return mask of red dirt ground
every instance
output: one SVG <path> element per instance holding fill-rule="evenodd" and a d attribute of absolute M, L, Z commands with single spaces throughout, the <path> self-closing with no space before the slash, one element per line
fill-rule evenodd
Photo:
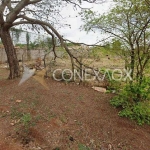
<path fill-rule="evenodd" d="M 32 78 L 19 87 L 18 85 L 20 78 L 12 81 L 6 79 L 8 73 L 5 69 L 0 69 L 0 150 L 87 150 L 79 147 L 79 145 L 85 145 L 91 150 L 150 150 L 150 126 L 146 125 L 142 126 L 138 126 L 135 122 L 125 118 L 122 118 L 117 115 L 118 111 L 109 104 L 109 100 L 114 96 L 111 94 L 107 94 L 94 91 L 92 88 L 74 84 L 73 83 L 67 84 L 54 81 L 50 79 L 45 79 L 50 89 L 46 90 L 42 85 Z M 19 117 L 19 113 L 25 114 L 29 113 L 32 117 L 34 124 L 28 128 L 28 135 L 24 130 L 24 126 L 21 125 Z M 19 102 L 15 100 L 22 100 Z"/>

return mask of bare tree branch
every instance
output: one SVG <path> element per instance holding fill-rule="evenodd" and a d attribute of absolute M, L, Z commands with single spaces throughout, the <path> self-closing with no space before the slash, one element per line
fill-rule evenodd
<path fill-rule="evenodd" d="M 27 3 L 29 4 L 33 4 L 43 1 L 41 0 L 29 0 L 31 1 Z"/>
<path fill-rule="evenodd" d="M 66 41 L 70 42 L 74 44 L 82 44 L 88 46 L 93 46 L 106 47 L 103 45 L 101 45 L 97 43 L 103 42 L 111 38 L 113 36 L 110 36 L 106 38 L 97 42 L 94 44 L 89 44 L 77 42 L 72 41 L 68 39 L 63 39 Z"/>
<path fill-rule="evenodd" d="M 22 9 L 26 6 L 28 5 L 28 0 L 21 0 L 16 6 L 13 10 L 14 11 L 9 11 L 11 12 L 7 15 L 6 19 L 6 23 L 9 24 L 10 27 L 10 23 L 11 24 L 16 20 L 17 16 Z"/>

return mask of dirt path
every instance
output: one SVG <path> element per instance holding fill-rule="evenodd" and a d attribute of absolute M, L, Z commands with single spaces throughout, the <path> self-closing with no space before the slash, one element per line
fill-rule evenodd
<path fill-rule="evenodd" d="M 5 80 L 7 73 L 3 68 L 0 71 L 0 150 L 86 150 L 85 146 L 89 147 L 90 150 L 150 150 L 150 126 L 145 125 L 143 126 L 139 126 L 134 122 L 125 118 L 122 118 L 117 115 L 118 111 L 110 106 L 109 101 L 113 95 L 111 94 L 106 94 L 95 91 L 89 87 L 80 86 L 72 83 L 68 84 L 56 82 L 49 79 L 45 79 L 49 87 L 49 90 L 44 89 L 35 79 L 30 79 L 18 88 L 19 79 L 13 81 Z M 35 124 L 29 128 L 29 132 L 28 136 L 25 136 L 24 130 L 17 121 L 20 114 L 30 114 Z M 15 101 L 20 100 L 22 101 Z"/>

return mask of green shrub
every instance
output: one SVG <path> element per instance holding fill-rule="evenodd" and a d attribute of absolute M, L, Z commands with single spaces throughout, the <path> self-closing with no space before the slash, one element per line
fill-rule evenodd
<path fill-rule="evenodd" d="M 107 93 L 115 93 L 119 91 L 121 84 L 122 83 L 118 80 L 113 80 L 112 77 L 113 71 L 109 69 L 101 68 L 100 67 L 100 71 L 103 75 L 104 73 L 105 78 L 105 80 L 106 78 L 109 83 L 109 85 L 107 87 Z"/>
<path fill-rule="evenodd" d="M 136 102 L 144 101 L 146 100 L 150 100 L 150 78 L 145 78 L 143 79 L 141 84 L 137 83 L 137 82 L 132 84 L 131 86 L 128 86 L 128 90 L 130 90 L 130 95 L 131 95 L 133 100 Z"/>
<path fill-rule="evenodd" d="M 33 122 L 32 117 L 30 113 L 25 113 L 27 114 L 23 114 L 23 116 L 21 118 L 21 122 L 24 128 L 25 132 L 29 132 L 29 130 L 32 125 L 32 120 Z"/>
<path fill-rule="evenodd" d="M 150 105 L 147 103 L 140 102 L 136 104 L 131 107 L 128 107 L 119 112 L 119 116 L 126 117 L 128 117 L 133 120 L 136 120 L 139 125 L 141 125 L 145 123 L 148 124 L 150 124 L 150 108 L 149 110 Z"/>
<path fill-rule="evenodd" d="M 150 111 L 149 106 L 150 108 L 150 101 L 149 103 L 150 97 L 150 80 L 149 78 L 145 79 L 147 78 L 143 79 L 141 84 L 132 82 L 132 85 L 128 85 L 116 96 L 110 101 L 110 104 L 114 106 L 115 107 L 122 107 L 122 109 L 119 113 L 119 116 L 129 117 L 130 119 L 135 120 L 136 120 L 139 125 L 141 125 L 145 123 L 148 124 L 150 124 Z"/>
<path fill-rule="evenodd" d="M 127 100 L 126 100 L 124 96 L 124 98 L 121 96 L 115 96 L 110 102 L 110 104 L 117 108 L 119 107 L 126 108 L 129 104 Z"/>
<path fill-rule="evenodd" d="M 82 144 L 79 144 L 78 146 L 78 150 L 90 150 L 88 147 Z"/>

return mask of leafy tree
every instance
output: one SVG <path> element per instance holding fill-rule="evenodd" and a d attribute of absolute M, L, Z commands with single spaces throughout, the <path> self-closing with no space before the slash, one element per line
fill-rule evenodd
<path fill-rule="evenodd" d="M 83 26 L 86 31 L 95 30 L 99 30 L 103 33 L 108 35 L 109 36 L 113 39 L 118 40 L 120 45 L 124 51 L 124 55 L 126 56 L 126 61 L 128 64 L 128 68 L 129 66 L 132 70 L 131 77 L 136 80 L 139 84 L 141 84 L 144 74 L 145 69 L 148 64 L 150 57 L 150 43 L 149 39 L 150 35 L 150 12 L 149 1 L 147 0 L 114 0 L 115 6 L 107 13 L 102 15 L 98 15 L 90 10 L 85 10 L 82 14 L 83 21 L 85 22 L 85 25 Z"/>
<path fill-rule="evenodd" d="M 125 56 L 126 65 L 132 69 L 131 76 L 133 81 L 125 85 L 123 89 L 111 100 L 111 104 L 116 107 L 122 107 L 122 109 L 119 113 L 120 116 L 124 116 L 136 120 L 140 125 L 144 123 L 150 124 L 150 113 L 149 109 L 150 91 L 150 79 L 145 73 L 147 69 L 150 59 L 150 4 L 149 0 L 113 0 L 114 4 L 115 4 L 113 8 L 109 12 L 102 15 L 98 15 L 94 12 L 85 10 L 82 14 L 83 20 L 85 22 L 84 29 L 88 31 L 94 30 L 98 31 L 99 30 L 103 33 L 110 37 L 109 42 L 111 43 L 108 48 L 116 50 L 120 51 L 124 57 Z"/>
<path fill-rule="evenodd" d="M 12 79 L 20 76 L 19 65 L 17 58 L 16 52 L 10 34 L 10 29 L 15 26 L 20 25 L 26 26 L 24 25 L 27 24 L 32 30 L 34 29 L 38 31 L 39 32 L 43 30 L 45 30 L 48 34 L 52 35 L 57 36 L 61 43 L 65 48 L 68 52 L 71 58 L 73 59 L 71 54 L 66 46 L 63 38 L 55 28 L 56 24 L 59 25 L 59 20 L 56 16 L 61 16 L 59 12 L 60 12 L 61 8 L 66 6 L 67 2 L 75 6 L 80 6 L 80 4 L 84 1 L 92 3 L 97 2 L 94 0 L 52 0 L 54 1 L 48 0 L 0 0 L 0 37 L 5 49 L 7 56 L 10 70 L 9 79 Z M 102 1 L 101 0 L 97 0 L 98 1 Z"/>

